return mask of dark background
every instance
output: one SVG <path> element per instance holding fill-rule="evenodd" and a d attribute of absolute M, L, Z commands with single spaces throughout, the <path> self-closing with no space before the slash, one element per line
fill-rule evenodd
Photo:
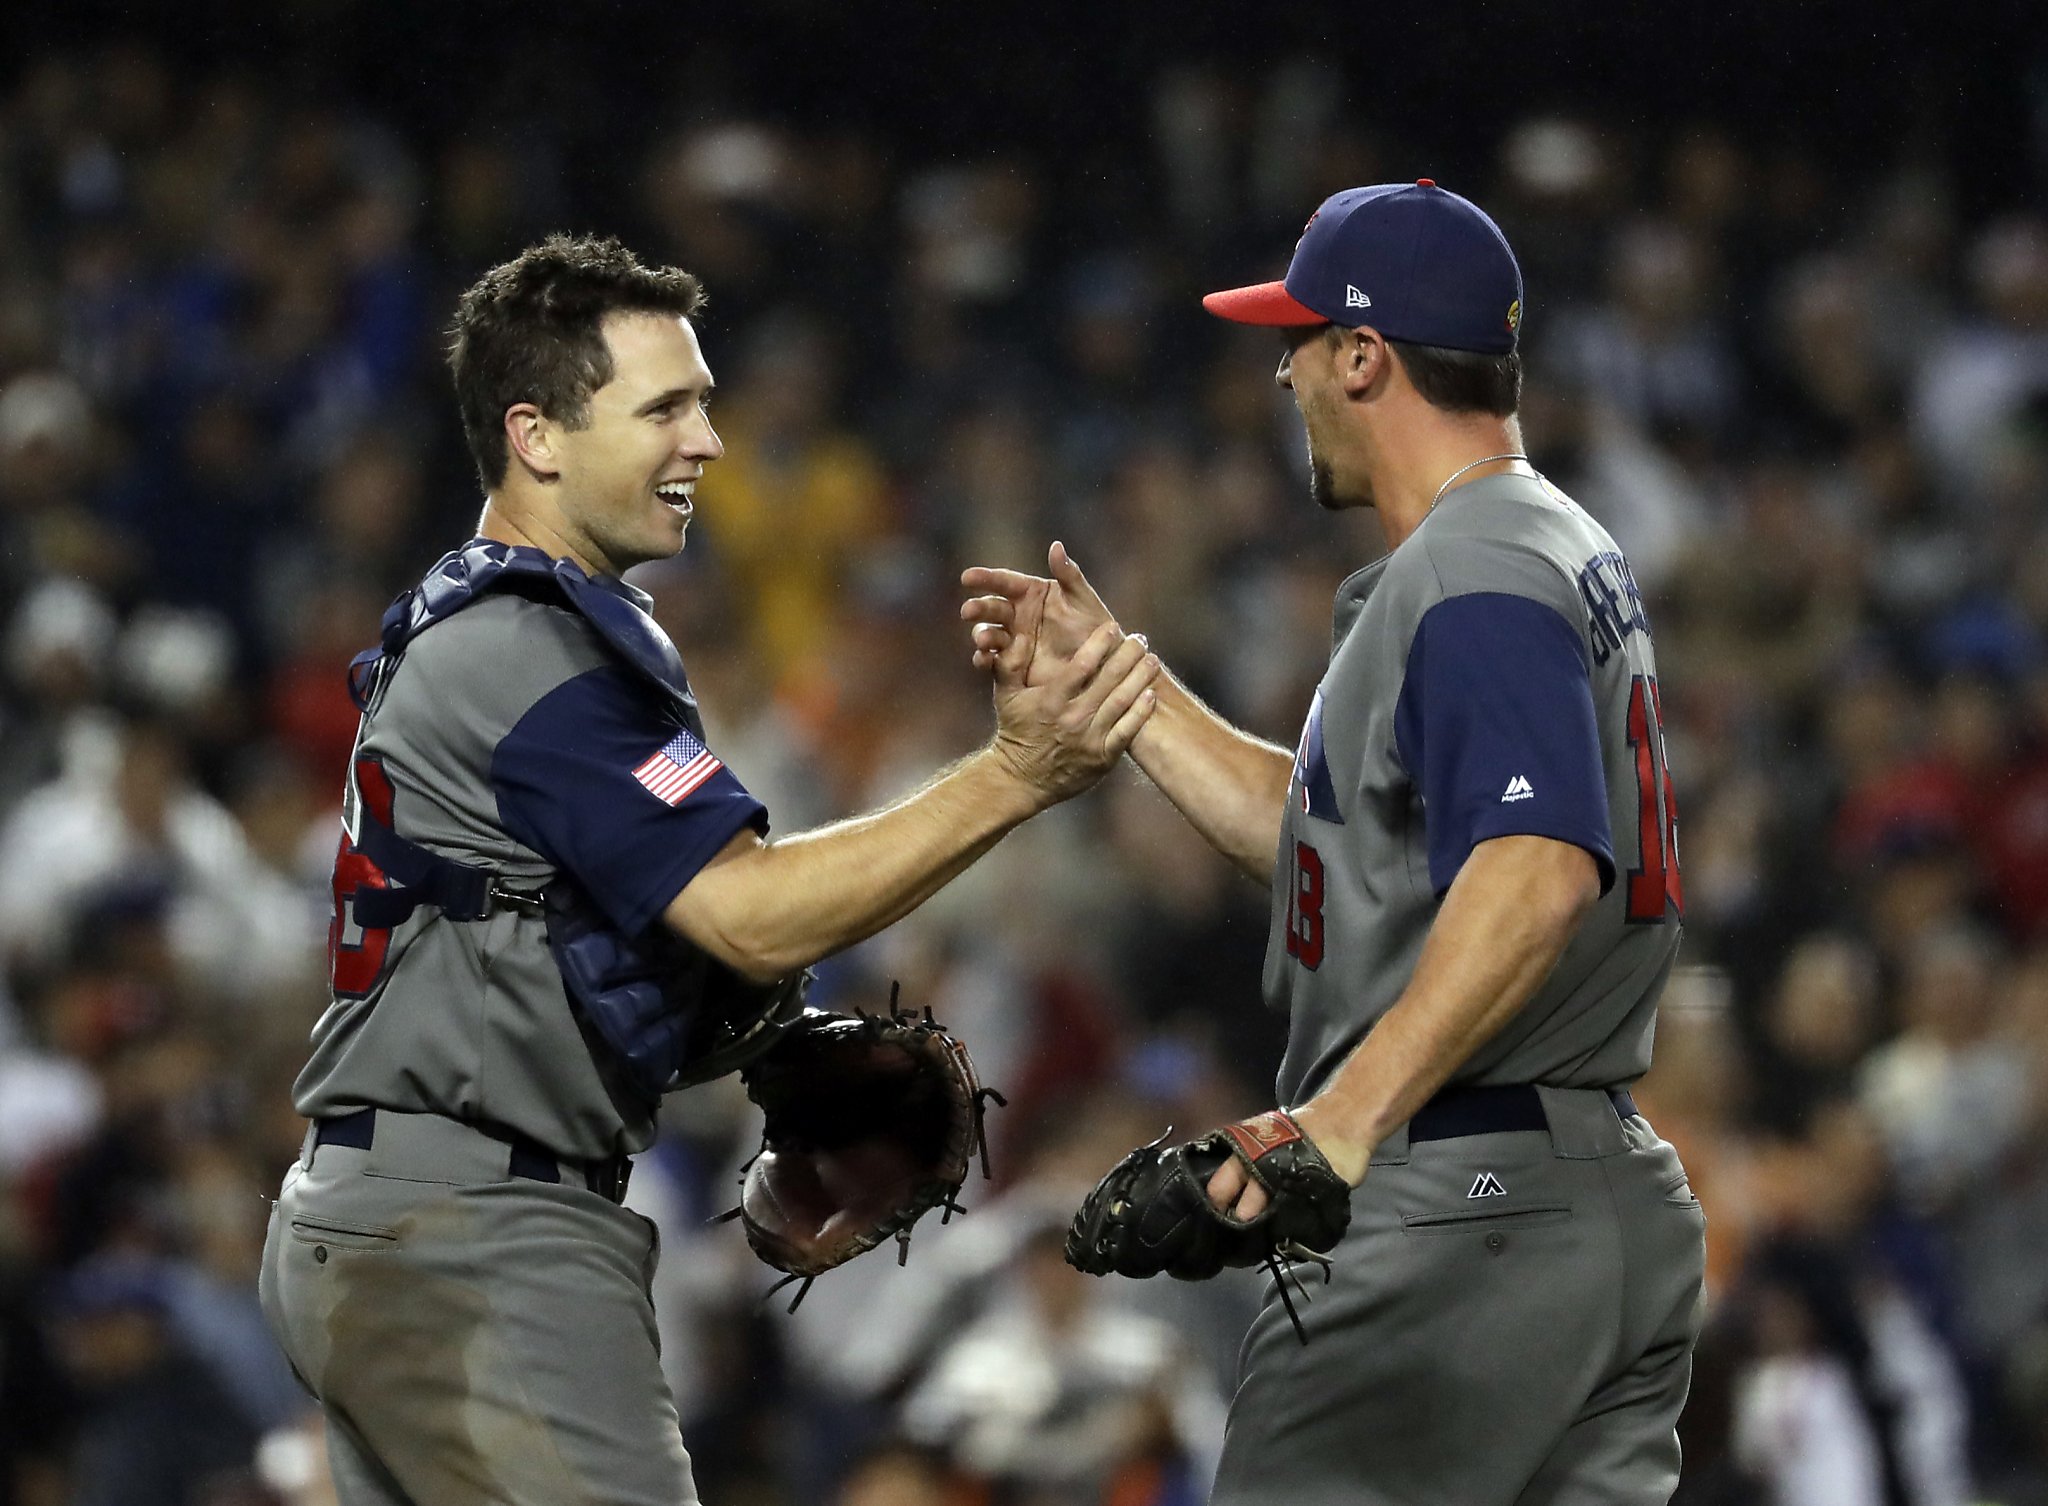
<path fill-rule="evenodd" d="M 986 688 L 967 669 L 952 580 L 967 562 L 1031 565 L 1060 536 L 1174 669 L 1237 722 L 1289 745 L 1322 667 L 1331 587 L 1380 547 L 1371 519 L 1317 515 L 1269 341 L 1202 317 L 1201 292 L 1275 275 L 1315 202 L 1349 184 L 1430 176 L 1493 210 L 1524 261 L 1531 454 L 1629 549 L 1655 622 L 1689 895 L 1684 949 L 1639 1100 L 1685 1158 L 1710 1215 L 1711 1301 L 1686 1433 L 1685 1506 L 2048 1504 L 2048 176 L 2048 27 L 2037 4 L 1194 6 L 81 3 L 11 13 L 0 67 L 0 1506 L 308 1506 L 321 1499 L 320 1429 L 265 1334 L 251 1291 L 267 1199 L 303 1134 L 289 1092 L 322 1005 L 336 800 L 355 722 L 341 674 L 389 599 L 469 531 L 479 500 L 439 363 L 440 330 L 460 289 L 549 230 L 599 230 L 704 274 L 724 458 L 707 474 L 686 554 L 645 579 L 702 695 L 714 747 L 791 831 L 874 807 L 987 736 Z M 994 1245 L 923 1230 L 910 1268 L 860 1261 L 785 1320 L 731 1229 L 706 1230 L 755 1131 L 730 1082 L 678 1095 L 634 1195 L 664 1229 L 664 1349 L 705 1498 L 718 1506 L 1188 1506 L 1199 1499 L 1256 1282 L 1083 1284 L 1050 1256 L 1053 1219 L 1131 1143 L 1268 1107 L 1282 1025 L 1255 1004 L 1268 908 L 1129 774 L 1018 834 L 920 915 L 821 969 L 820 999 L 876 1004 L 891 977 L 965 1031 L 1013 1106 L 998 1118 L 998 1183 L 974 1201 Z M 1522 154 L 1545 126 L 1598 170 L 1545 188 Z M 987 1365 L 1058 1374 L 1043 1412 L 1012 1417 L 1027 1387 L 975 1388 Z"/>

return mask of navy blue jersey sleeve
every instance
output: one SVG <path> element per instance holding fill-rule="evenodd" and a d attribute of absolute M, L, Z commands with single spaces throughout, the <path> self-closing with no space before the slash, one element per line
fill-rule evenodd
<path fill-rule="evenodd" d="M 1423 797 L 1431 882 L 1438 895 L 1446 891 L 1475 845 L 1491 838 L 1526 833 L 1577 844 L 1596 859 L 1603 895 L 1615 877 L 1606 782 L 1592 696 L 1589 654 L 1579 633 L 1552 606 L 1518 595 L 1482 592 L 1450 597 L 1425 612 L 1411 645 L 1395 717 L 1397 752 Z"/>
<path fill-rule="evenodd" d="M 631 671 L 609 666 L 573 676 L 533 704 L 495 748 L 490 775 L 506 830 L 582 883 L 608 918 L 629 936 L 641 933 L 709 860 L 743 827 L 767 830 L 766 810 L 669 711 L 650 700 Z"/>

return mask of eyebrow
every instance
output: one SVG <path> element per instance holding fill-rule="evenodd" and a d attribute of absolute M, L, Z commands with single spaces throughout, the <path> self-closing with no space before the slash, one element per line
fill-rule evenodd
<path fill-rule="evenodd" d="M 636 416 L 643 416 L 663 407 L 690 397 L 693 388 L 671 388 L 656 395 L 639 406 L 635 411 Z M 716 384 L 708 382 L 698 391 L 697 400 L 702 401 L 709 398 L 716 389 Z"/>

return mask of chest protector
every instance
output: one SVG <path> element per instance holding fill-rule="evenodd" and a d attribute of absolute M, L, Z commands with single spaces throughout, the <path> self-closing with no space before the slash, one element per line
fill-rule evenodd
<path fill-rule="evenodd" d="M 802 1009 L 806 972 L 766 985 L 755 985 L 657 921 L 638 937 L 621 933 L 570 874 L 559 873 L 538 892 L 514 890 L 493 870 L 456 862 L 402 836 L 358 801 L 358 848 L 387 875 L 388 886 L 355 891 L 354 918 L 367 927 L 395 927 L 426 906 L 451 923 L 475 922 L 504 907 L 543 917 L 553 957 L 588 1040 L 611 1055 L 631 1085 L 648 1098 L 732 1072 L 769 1048 Z M 584 619 L 618 659 L 638 673 L 701 742 L 704 729 L 677 650 L 621 583 L 592 580 L 576 564 L 528 547 L 478 539 L 447 556 L 384 612 L 379 644 L 356 657 L 349 669 L 349 691 L 359 710 L 370 714 L 411 640 L 491 592 L 512 592 L 572 610 Z"/>

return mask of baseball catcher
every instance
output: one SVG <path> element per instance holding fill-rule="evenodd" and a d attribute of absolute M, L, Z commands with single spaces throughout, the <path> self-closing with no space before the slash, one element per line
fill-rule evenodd
<path fill-rule="evenodd" d="M 721 1218 L 740 1220 L 752 1249 L 764 1262 L 788 1274 L 771 1291 L 800 1280 L 793 1312 L 816 1277 L 894 1237 L 903 1263 L 915 1223 L 929 1209 L 942 1208 L 942 1221 L 962 1210 L 957 1197 L 977 1157 L 985 1180 L 989 1176 L 984 1119 L 987 1103 L 1004 1104 L 1002 1094 L 979 1084 L 966 1046 L 930 1016 L 901 1013 L 893 985 L 887 1017 L 807 1010 L 768 1051 L 741 1071 L 747 1093 L 765 1114 L 762 1147 L 742 1173 L 742 1201 Z"/>
<path fill-rule="evenodd" d="M 615 240 L 555 236 L 486 273 L 462 296 L 446 341 L 464 430 L 486 501 L 475 531 L 394 602 L 348 680 L 362 718 L 345 785 L 329 929 L 332 994 L 292 1100 L 312 1126 L 273 1206 L 260 1281 L 261 1307 L 295 1372 L 330 1418 L 335 1492 L 349 1506 L 469 1499 L 695 1502 L 699 1497 L 646 1307 L 655 1231 L 624 1203 L 632 1157 L 654 1142 L 663 1095 L 745 1068 L 771 1128 L 745 1198 L 754 1245 L 801 1278 L 907 1227 L 924 1208 L 954 1201 L 979 1137 L 982 1096 L 962 1053 L 917 1022 L 805 1019 L 802 969 L 875 934 L 916 908 L 1018 825 L 1100 780 L 1152 713 L 1158 658 L 1111 633 L 1054 681 L 1026 683 L 1022 651 L 1009 655 L 990 689 L 996 727 L 986 743 L 884 810 L 787 840 L 769 840 L 769 812 L 714 750 L 680 653 L 625 572 L 683 548 L 698 482 L 725 452 L 708 414 L 713 381 L 693 320 L 704 290 L 687 271 L 645 265 Z"/>
<path fill-rule="evenodd" d="M 1163 1273 L 1185 1280 L 1208 1280 L 1227 1267 L 1267 1267 L 1273 1274 L 1298 1337 L 1307 1339 L 1286 1287 L 1292 1263 L 1308 1261 L 1328 1267 L 1320 1257 L 1336 1246 L 1349 1224 L 1351 1189 L 1287 1110 L 1277 1109 L 1216 1130 L 1193 1142 L 1161 1149 L 1164 1138 L 1130 1152 L 1094 1189 L 1074 1218 L 1064 1249 L 1069 1264 L 1097 1277 L 1112 1273 L 1141 1278 Z M 1232 1158 L 1266 1195 L 1265 1207 L 1247 1220 L 1217 1207 L 1207 1191 L 1211 1177 Z"/>

